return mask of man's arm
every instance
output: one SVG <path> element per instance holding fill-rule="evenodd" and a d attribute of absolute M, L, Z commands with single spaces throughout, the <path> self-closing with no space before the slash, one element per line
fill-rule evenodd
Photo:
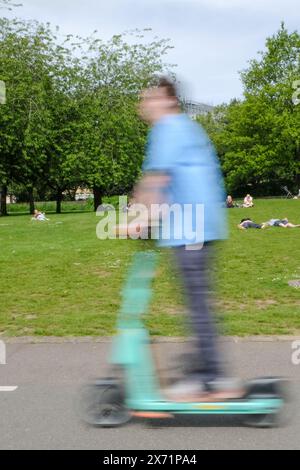
<path fill-rule="evenodd" d="M 137 184 L 134 190 L 133 198 L 131 199 L 130 204 L 129 219 L 130 217 L 130 211 L 135 212 L 135 204 L 140 205 L 137 209 L 139 213 L 139 220 L 134 225 L 131 221 L 128 227 L 119 225 L 116 228 L 116 233 L 129 236 L 137 232 L 147 231 L 151 227 L 159 225 L 159 213 L 155 213 L 151 211 L 151 204 L 161 204 L 166 201 L 164 195 L 164 189 L 168 184 L 169 180 L 169 176 L 160 172 L 153 172 L 147 171 Z M 145 206 L 141 213 L 141 208 L 141 205 Z"/>
<path fill-rule="evenodd" d="M 132 203 L 136 203 L 145 205 L 149 210 L 152 204 L 161 204 L 165 202 L 164 197 L 164 188 L 168 185 L 170 178 L 166 173 L 153 171 L 153 172 L 147 171 L 141 179 L 137 184 L 135 188 Z"/>

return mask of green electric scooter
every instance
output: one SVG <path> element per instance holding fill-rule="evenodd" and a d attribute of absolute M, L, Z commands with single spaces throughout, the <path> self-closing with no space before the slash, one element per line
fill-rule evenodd
<path fill-rule="evenodd" d="M 179 414 L 202 414 L 243 415 L 244 424 L 260 427 L 271 427 L 277 425 L 279 413 L 285 402 L 285 379 L 268 377 L 253 379 L 245 384 L 245 393 L 242 398 L 218 402 L 212 401 L 191 403 L 174 402 L 168 401 L 161 391 L 159 382 L 151 349 L 149 334 L 142 321 L 142 315 L 147 312 L 152 292 L 151 285 L 155 270 L 157 253 L 150 251 L 136 254 L 123 291 L 123 301 L 118 320 L 118 332 L 113 341 L 112 353 L 110 359 L 111 364 L 118 372 L 113 378 L 101 379 L 86 387 L 82 396 L 81 412 L 84 420 L 91 425 L 103 427 L 113 427 L 125 424 L 134 416 L 153 418 L 172 417 Z"/>

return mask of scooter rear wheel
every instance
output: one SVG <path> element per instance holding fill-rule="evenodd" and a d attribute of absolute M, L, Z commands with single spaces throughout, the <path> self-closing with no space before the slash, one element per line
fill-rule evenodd
<path fill-rule="evenodd" d="M 274 398 L 282 400 L 282 405 L 276 410 L 272 412 L 263 414 L 247 414 L 243 420 L 244 425 L 251 427 L 264 428 L 279 427 L 287 425 L 291 419 L 293 410 L 289 389 L 289 385 L 286 379 L 267 377 L 265 378 L 261 378 L 255 379 L 249 383 L 249 392 L 247 398 L 250 400 L 254 398 Z"/>
<path fill-rule="evenodd" d="M 270 428 L 275 427 L 279 425 L 278 417 L 277 413 L 271 413 L 267 414 L 253 414 L 247 415 L 247 419 L 246 417 L 243 422 L 245 426 L 251 427 L 262 428 Z"/>
<path fill-rule="evenodd" d="M 131 418 L 130 410 L 127 409 L 125 405 L 124 394 L 121 386 L 116 383 L 107 381 L 99 382 L 86 386 L 83 390 L 81 398 L 81 414 L 84 421 L 90 425 L 100 427 L 115 427 L 120 426 L 128 422 Z"/>

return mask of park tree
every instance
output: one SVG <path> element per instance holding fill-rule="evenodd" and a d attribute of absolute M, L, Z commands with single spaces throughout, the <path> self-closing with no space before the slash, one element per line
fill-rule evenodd
<path fill-rule="evenodd" d="M 60 203 L 63 192 L 83 185 L 94 190 L 94 210 L 101 204 L 103 196 L 126 193 L 131 189 L 140 171 L 143 158 L 147 128 L 140 120 L 137 114 L 138 95 L 142 88 L 149 85 L 154 75 L 163 70 L 163 57 L 169 48 L 168 41 L 162 40 L 149 43 L 142 42 L 143 37 L 140 33 L 134 32 L 141 42 L 132 44 L 122 35 L 114 36 L 111 40 L 104 42 L 94 37 L 84 38 L 70 36 L 68 40 L 72 49 L 67 49 L 60 47 L 56 55 L 55 86 L 49 100 L 53 122 L 52 139 L 46 172 L 48 184 L 57 194 L 57 212 L 60 212 Z"/>
<path fill-rule="evenodd" d="M 224 133 L 227 127 L 228 123 L 228 113 L 229 107 L 237 102 L 234 99 L 230 105 L 224 104 L 215 107 L 208 113 L 197 116 L 196 121 L 204 127 L 208 135 L 213 142 L 215 146 L 219 158 L 222 164 L 223 163 L 227 148 L 225 144 L 224 137 Z"/>
<path fill-rule="evenodd" d="M 7 104 L 0 109 L 0 183 L 4 200 L 9 185 L 26 188 L 32 212 L 34 208 L 33 194 L 35 190 L 47 186 L 57 199 L 57 212 L 61 212 L 61 200 L 65 191 L 81 186 L 88 186 L 94 189 L 95 199 L 95 208 L 100 204 L 103 195 L 122 193 L 129 191 L 139 173 L 143 157 L 145 140 L 147 129 L 137 116 L 138 95 L 142 88 L 149 85 L 154 75 L 162 71 L 165 66 L 163 59 L 169 48 L 168 41 L 156 39 L 147 43 L 143 35 L 137 32 L 130 36 L 131 41 L 121 35 L 115 36 L 106 43 L 94 37 L 81 38 L 70 35 L 61 42 L 49 26 L 38 23 L 3 19 L 0 19 L 0 79 L 7 85 Z M 2 213 L 7 212 L 3 202 Z"/>
<path fill-rule="evenodd" d="M 6 9 L 11 11 L 14 7 L 18 7 L 23 5 L 19 3 L 14 3 L 13 0 L 0 0 L 0 9 Z"/>
<path fill-rule="evenodd" d="M 266 47 L 264 51 L 259 53 L 259 57 L 250 61 L 249 66 L 241 75 L 244 88 L 244 100 L 235 100 L 225 107 L 218 108 L 207 118 L 202 122 L 211 136 L 220 154 L 227 187 L 230 192 L 240 193 L 250 186 L 254 191 L 273 193 L 281 190 L 279 186 L 289 184 L 294 191 L 300 184 L 300 106 L 295 104 L 293 97 L 295 91 L 294 85 L 300 76 L 300 37 L 298 32 L 289 33 L 283 23 L 276 34 L 266 40 Z"/>
<path fill-rule="evenodd" d="M 246 129 L 241 129 L 241 135 L 248 135 L 252 137 L 251 153 L 253 162 L 252 169 L 256 176 L 256 180 L 260 179 L 262 183 L 272 186 L 288 183 L 294 188 L 300 184 L 300 108 L 293 103 L 294 84 L 300 76 L 300 36 L 298 32 L 289 33 L 282 22 L 278 32 L 266 40 L 266 50 L 260 53 L 260 58 L 251 61 L 248 69 L 241 74 L 245 92 L 246 101 L 243 110 L 241 124 L 245 123 Z M 253 125 L 250 127 L 249 117 Z"/>
<path fill-rule="evenodd" d="M 53 59 L 54 39 L 49 27 L 35 22 L 11 21 L 4 19 L 0 19 L 0 78 L 5 82 L 7 95 L 6 104 L 0 108 L 0 182 L 3 186 L 2 194 L 5 195 L 8 184 L 12 182 L 23 185 L 27 189 L 31 206 L 31 212 L 34 208 L 33 201 L 33 191 L 44 172 L 46 155 L 45 151 L 49 141 L 49 130 L 50 118 L 48 106 L 48 94 L 52 84 L 51 72 Z M 5 213 L 4 207 L 2 203 L 2 213 Z"/>
<path fill-rule="evenodd" d="M 140 91 L 151 83 L 155 75 L 160 73 L 168 66 L 164 62 L 164 57 L 170 48 L 168 40 L 155 40 L 147 42 L 144 35 L 147 31 L 140 32 L 134 31 L 130 38 L 123 35 L 115 35 L 107 42 L 89 39 L 88 56 L 85 69 L 85 92 L 84 101 L 85 123 L 83 138 L 85 157 L 82 161 L 82 173 L 85 177 L 85 183 L 93 189 L 95 210 L 101 204 L 103 196 L 128 192 L 132 187 L 139 174 L 143 158 L 147 128 L 140 120 L 137 113 L 137 106 Z"/>
<path fill-rule="evenodd" d="M 47 129 L 49 134 L 49 140 L 45 148 L 46 160 L 44 168 L 44 180 L 55 196 L 56 202 L 56 212 L 61 213 L 61 204 L 64 192 L 72 188 L 77 188 L 82 182 L 82 161 L 85 157 L 83 150 L 82 140 L 83 128 L 85 124 L 84 110 L 82 105 L 83 87 L 83 72 L 81 66 L 81 60 L 74 54 L 74 50 L 69 43 L 75 38 L 68 36 L 65 44 L 56 45 L 53 51 L 53 60 L 51 66 L 51 88 L 48 92 L 47 99 L 47 107 L 50 117 Z"/>

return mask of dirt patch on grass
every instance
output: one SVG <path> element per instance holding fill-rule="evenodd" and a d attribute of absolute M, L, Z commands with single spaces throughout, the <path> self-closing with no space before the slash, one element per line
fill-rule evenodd
<path fill-rule="evenodd" d="M 169 306 L 164 308 L 164 313 L 168 315 L 180 315 L 185 314 L 185 308 L 182 306 L 177 306 L 171 307 L 173 306 Z"/>
<path fill-rule="evenodd" d="M 92 274 L 97 276 L 101 278 L 106 278 L 111 276 L 111 272 L 102 270 L 100 269 L 94 269 L 92 272 Z"/>
<path fill-rule="evenodd" d="M 218 300 L 214 302 L 213 303 L 213 304 L 218 311 L 242 310 L 247 310 L 254 305 L 257 309 L 262 310 L 267 308 L 271 306 L 278 305 L 277 301 L 273 299 L 262 299 L 254 300 L 250 299 L 248 303 L 243 303 L 235 301 L 226 301 Z"/>
<path fill-rule="evenodd" d="M 260 309 L 264 309 L 269 307 L 270 306 L 276 305 L 279 303 L 273 299 L 265 299 L 263 300 L 257 300 L 254 302 L 256 306 Z"/>
<path fill-rule="evenodd" d="M 28 320 L 36 319 L 39 317 L 35 314 L 29 314 L 25 316 L 25 319 Z"/>

